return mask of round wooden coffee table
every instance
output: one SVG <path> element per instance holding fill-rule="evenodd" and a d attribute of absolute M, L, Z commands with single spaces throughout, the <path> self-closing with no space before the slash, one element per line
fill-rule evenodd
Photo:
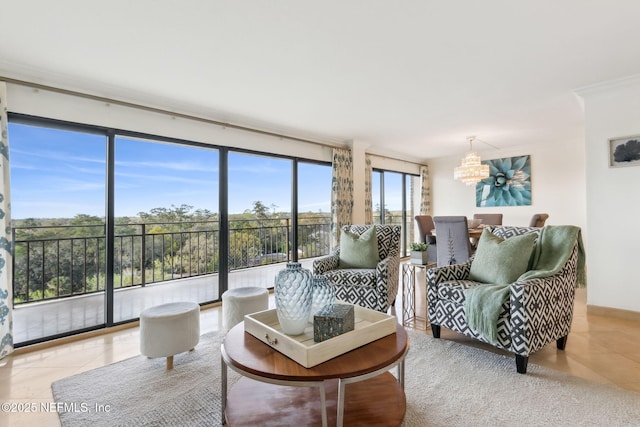
<path fill-rule="evenodd" d="M 404 382 L 404 358 L 409 348 L 408 334 L 400 324 L 396 325 L 396 332 L 313 367 L 306 368 L 244 331 L 244 321 L 229 330 L 221 346 L 222 364 L 222 422 L 233 426 L 242 425 L 280 426 L 285 425 L 379 425 L 392 426 L 402 424 L 406 410 L 406 399 L 403 388 Z M 227 366 L 243 376 L 227 394 Z M 398 370 L 397 378 L 387 371 L 397 366 Z"/>

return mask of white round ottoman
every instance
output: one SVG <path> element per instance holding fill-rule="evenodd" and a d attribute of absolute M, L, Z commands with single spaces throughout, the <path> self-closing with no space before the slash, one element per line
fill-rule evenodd
<path fill-rule="evenodd" d="M 166 370 L 173 369 L 173 355 L 191 350 L 198 344 L 200 335 L 199 321 L 200 317 L 200 308 L 197 303 L 189 302 L 174 302 L 151 307 L 143 311 L 140 315 L 140 349 L 142 354 L 149 357 L 166 357 Z"/>
<path fill-rule="evenodd" d="M 268 291 L 266 288 L 254 287 L 242 287 L 240 288 L 230 289 L 224 292 L 222 296 L 222 306 L 223 318 L 222 326 L 223 330 L 228 331 L 240 322 L 244 320 L 244 315 L 249 314 L 268 309 Z"/>

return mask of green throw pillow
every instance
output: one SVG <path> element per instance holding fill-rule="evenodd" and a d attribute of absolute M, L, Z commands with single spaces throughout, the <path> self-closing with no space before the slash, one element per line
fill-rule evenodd
<path fill-rule="evenodd" d="M 365 231 L 361 236 L 348 231 L 343 230 L 340 241 L 339 268 L 368 268 L 372 269 L 376 267 L 379 261 L 378 246 L 375 225 Z"/>
<path fill-rule="evenodd" d="M 530 259 L 533 251 L 536 234 L 530 233 L 505 239 L 496 236 L 487 230 L 484 230 L 479 240 L 474 259 L 471 265 L 469 276 L 470 280 L 491 284 L 509 284 L 514 282 L 524 273 L 528 270 Z"/>

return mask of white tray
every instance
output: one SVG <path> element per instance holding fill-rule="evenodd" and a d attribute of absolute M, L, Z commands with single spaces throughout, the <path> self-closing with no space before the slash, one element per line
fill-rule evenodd
<path fill-rule="evenodd" d="M 376 340 L 396 332 L 396 318 L 384 313 L 354 305 L 354 330 L 318 343 L 314 342 L 313 324 L 309 323 L 303 334 L 295 336 L 290 336 L 283 333 L 277 317 L 276 309 L 272 309 L 245 315 L 244 320 L 244 330 L 271 347 L 305 367 L 309 368 Z"/>

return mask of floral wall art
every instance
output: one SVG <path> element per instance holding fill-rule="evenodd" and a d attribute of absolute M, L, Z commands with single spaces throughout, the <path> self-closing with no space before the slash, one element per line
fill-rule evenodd
<path fill-rule="evenodd" d="M 530 159 L 529 155 L 505 158 L 481 161 L 489 166 L 490 170 L 490 176 L 476 184 L 476 206 L 481 207 L 504 206 L 520 206 L 531 205 L 531 185 L 530 176 L 531 172 Z"/>

